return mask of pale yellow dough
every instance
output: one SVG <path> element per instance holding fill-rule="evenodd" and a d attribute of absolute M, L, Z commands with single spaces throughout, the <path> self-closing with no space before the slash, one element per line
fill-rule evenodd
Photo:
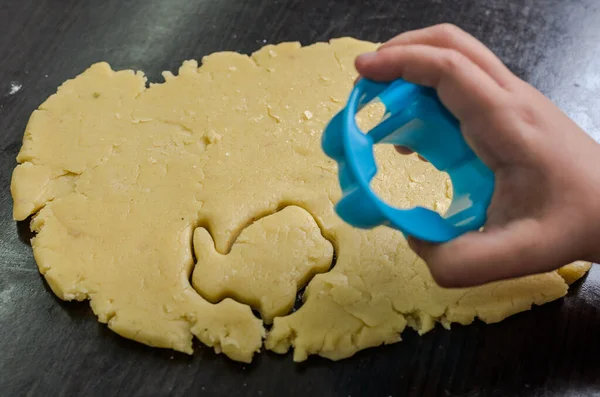
<path fill-rule="evenodd" d="M 216 53 L 205 58 L 200 69 L 195 61 L 185 61 L 177 76 L 165 72 L 166 83 L 145 87 L 145 75 L 128 71 L 113 72 L 107 63 L 97 63 L 73 80 L 67 81 L 31 115 L 13 177 L 14 219 L 22 220 L 33 214 L 32 228 L 37 234 L 32 243 L 36 262 L 55 294 L 63 300 L 89 300 L 94 313 L 115 332 L 142 343 L 192 353 L 192 335 L 235 360 L 249 362 L 262 345 L 265 332 L 262 321 L 253 315 L 249 303 L 267 318 L 277 315 L 263 345 L 281 354 L 294 346 L 294 359 L 301 362 L 311 353 L 338 360 L 371 346 L 398 341 L 407 325 L 423 333 L 432 329 L 436 322 L 470 324 L 476 317 L 489 323 L 566 295 L 568 285 L 558 271 L 469 289 L 447 290 L 436 286 L 423 262 L 411 252 L 401 234 L 385 226 L 368 231 L 353 229 L 336 216 L 332 206 L 340 197 L 336 166 L 320 150 L 321 133 L 328 120 L 343 106 L 356 74 L 352 63 L 357 54 L 375 49 L 376 44 L 345 38 L 301 48 L 297 42 L 266 46 L 250 57 L 234 53 Z M 382 172 L 374 184 L 395 205 L 426 205 L 443 211 L 449 205 L 450 187 L 447 178 L 413 156 L 396 156 L 390 147 L 383 147 L 378 152 Z M 320 272 L 308 283 L 302 308 L 288 315 L 294 292 L 314 274 Z M 584 274 L 590 264 L 578 264 L 560 272 L 570 282 Z M 374 123 L 377 111 L 365 114 L 362 123 Z M 329 272 L 334 247 L 338 263 Z M 199 261 L 194 272 L 194 249 Z"/>
<path fill-rule="evenodd" d="M 193 273 L 192 284 L 204 297 L 216 302 L 228 296 L 258 309 L 264 321 L 270 324 L 275 316 L 286 315 L 293 307 L 297 292 L 317 272 L 324 272 L 328 270 L 333 258 L 333 245 L 320 235 L 320 229 L 311 216 L 304 210 L 294 206 L 290 206 L 275 214 L 262 219 L 243 230 L 229 254 L 223 255 L 215 250 L 213 241 L 206 229 L 201 228 L 195 229 L 193 242 L 198 263 Z"/>

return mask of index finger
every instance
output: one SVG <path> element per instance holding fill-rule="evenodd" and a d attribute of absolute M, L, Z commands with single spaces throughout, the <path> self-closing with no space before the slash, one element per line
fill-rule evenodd
<path fill-rule="evenodd" d="M 402 33 L 384 43 L 379 49 L 380 50 L 395 46 L 419 44 L 442 48 L 453 49 L 463 54 L 477 65 L 485 72 L 491 76 L 501 86 L 508 86 L 511 80 L 515 78 L 514 74 L 509 70 L 495 54 L 476 38 L 465 31 L 454 25 L 448 24 L 440 24 L 434 26 Z"/>
<path fill-rule="evenodd" d="M 442 103 L 461 121 L 467 121 L 497 106 L 508 94 L 498 83 L 467 57 L 455 50 L 424 45 L 408 45 L 385 48 L 373 53 L 364 54 L 356 58 L 355 64 L 358 71 L 362 76 L 378 81 L 389 81 L 400 78 L 417 84 L 435 88 Z"/>

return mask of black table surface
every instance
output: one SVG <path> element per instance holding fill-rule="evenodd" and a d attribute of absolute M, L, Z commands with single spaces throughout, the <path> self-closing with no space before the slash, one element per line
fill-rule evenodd
<path fill-rule="evenodd" d="M 245 396 L 511 396 L 600 395 L 600 271 L 595 266 L 584 280 L 577 283 L 565 298 L 521 314 L 494 325 L 454 326 L 450 332 L 439 327 L 422 337 L 408 330 L 399 344 L 365 350 L 340 363 L 314 357 L 301 364 L 293 364 L 291 355 L 259 354 L 251 365 L 241 365 L 200 346 L 193 356 L 155 349 L 121 338 L 97 322 L 87 303 L 65 303 L 55 298 L 37 271 L 29 243 L 28 223 L 15 223 L 11 218 L 10 178 L 29 114 L 63 82 L 77 75 L 95 61 L 107 60 L 115 69 L 131 68 L 145 71 L 151 80 L 158 81 L 161 70 L 176 70 L 182 61 L 226 49 L 250 54 L 265 44 L 296 40 L 306 44 L 346 35 L 381 42 L 400 32 L 441 22 L 452 22 L 466 29 L 492 48 L 514 72 L 544 92 L 594 137 L 600 137 L 600 1 L 591 0 L 213 0 L 0 0 L 0 396 L 161 396 L 166 395 Z"/>

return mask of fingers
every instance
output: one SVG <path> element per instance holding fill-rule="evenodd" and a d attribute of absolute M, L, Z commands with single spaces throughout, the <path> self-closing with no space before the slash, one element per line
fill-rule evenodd
<path fill-rule="evenodd" d="M 358 71 L 364 77 L 380 81 L 388 81 L 401 78 L 417 84 L 436 88 L 439 98 L 450 111 L 461 121 L 466 121 L 496 107 L 499 101 L 503 99 L 508 93 L 503 89 L 485 72 L 468 58 L 455 50 L 424 45 L 417 44 L 413 45 L 388 47 L 374 53 L 363 54 L 357 58 L 355 63 Z"/>
<path fill-rule="evenodd" d="M 553 270 L 572 261 L 565 249 L 560 250 L 552 238 L 539 239 L 542 234 L 548 236 L 549 232 L 536 221 L 530 220 L 521 220 L 501 229 L 488 232 L 476 232 L 468 233 L 456 239 L 444 244 L 434 244 L 409 238 L 409 245 L 427 264 L 436 282 L 443 287 L 467 287 L 479 285 L 489 282 L 545 272 Z"/>
<path fill-rule="evenodd" d="M 496 81 L 501 86 L 507 86 L 515 77 L 513 73 L 507 68 L 497 56 L 482 43 L 473 36 L 456 26 L 451 24 L 441 24 L 426 28 L 407 32 L 400 34 L 379 47 L 380 50 L 396 46 L 413 45 L 417 44 L 455 50 L 468 58 Z"/>

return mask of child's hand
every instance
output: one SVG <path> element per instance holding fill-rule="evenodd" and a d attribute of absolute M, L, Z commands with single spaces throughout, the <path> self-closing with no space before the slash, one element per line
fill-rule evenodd
<path fill-rule="evenodd" d="M 374 80 L 385 81 L 401 78 L 414 83 L 436 88 L 441 101 L 459 119 L 464 137 L 477 154 L 495 173 L 496 185 L 484 231 L 468 233 L 445 244 L 432 244 L 411 239 L 410 245 L 427 263 L 436 281 L 445 287 L 465 287 L 496 280 L 550 271 L 576 260 L 598 261 L 600 257 L 600 146 L 541 93 L 512 74 L 493 53 L 473 37 L 453 25 L 440 25 L 401 34 L 380 47 L 376 53 L 362 55 L 356 59 L 356 68 L 361 75 Z"/>

